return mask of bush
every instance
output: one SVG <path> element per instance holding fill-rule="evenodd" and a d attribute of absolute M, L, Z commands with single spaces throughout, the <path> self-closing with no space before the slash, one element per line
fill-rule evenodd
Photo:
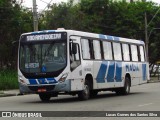
<path fill-rule="evenodd" d="M 16 89 L 18 88 L 18 82 L 17 71 L 15 70 L 0 70 L 0 90 Z"/>

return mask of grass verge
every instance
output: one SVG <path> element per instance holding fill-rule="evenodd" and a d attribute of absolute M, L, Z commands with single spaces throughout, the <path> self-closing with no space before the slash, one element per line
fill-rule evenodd
<path fill-rule="evenodd" d="M 18 88 L 18 84 L 17 71 L 15 70 L 0 70 L 0 90 L 4 90 L 17 89 Z"/>

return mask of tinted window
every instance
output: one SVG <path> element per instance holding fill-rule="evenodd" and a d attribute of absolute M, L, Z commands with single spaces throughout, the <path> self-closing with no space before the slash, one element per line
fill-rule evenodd
<path fill-rule="evenodd" d="M 38 72 L 36 73 L 45 72 L 54 72 L 58 71 L 62 69 L 66 66 L 67 61 L 66 56 L 66 43 L 64 42 L 58 42 L 54 41 L 54 42 L 47 43 L 27 44 L 21 44 L 20 49 L 20 69 L 24 71 L 26 73 L 33 73 Z"/>

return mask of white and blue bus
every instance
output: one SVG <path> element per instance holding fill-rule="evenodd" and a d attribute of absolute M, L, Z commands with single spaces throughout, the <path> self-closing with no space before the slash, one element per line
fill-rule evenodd
<path fill-rule="evenodd" d="M 67 30 L 62 29 L 58 30 L 51 30 L 41 31 L 26 33 L 22 34 L 19 41 L 19 47 L 18 70 L 18 80 L 21 93 L 37 93 L 42 101 L 48 101 L 51 97 L 55 97 L 62 93 L 74 95 L 78 94 L 78 97 L 82 100 L 86 100 L 96 95 L 100 91 L 113 91 L 117 93 L 117 94 L 126 95 L 130 93 L 130 87 L 136 85 L 146 83 L 149 78 L 149 72 L 148 63 L 146 60 L 145 45 L 143 41 L 112 36 L 92 33 L 78 31 L 72 30 Z"/>

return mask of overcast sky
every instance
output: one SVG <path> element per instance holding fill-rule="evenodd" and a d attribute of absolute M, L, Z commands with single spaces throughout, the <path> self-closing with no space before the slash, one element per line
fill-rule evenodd
<path fill-rule="evenodd" d="M 41 0 L 36 0 L 37 2 L 38 11 L 41 11 L 45 9 L 47 5 L 47 3 L 50 3 L 50 2 L 51 1 L 51 3 L 55 3 L 66 2 L 69 0 Z M 33 4 L 32 1 L 34 0 L 17 0 L 19 1 L 23 1 L 22 5 L 27 7 L 30 8 L 34 5 Z M 148 1 L 152 1 L 160 4 L 160 0 L 146 0 Z"/>
<path fill-rule="evenodd" d="M 47 6 L 49 4 L 46 4 L 51 2 L 51 5 L 53 3 L 57 3 L 66 2 L 69 0 L 36 0 L 37 4 L 38 11 L 40 11 L 44 10 Z M 28 7 L 29 8 L 33 7 L 33 2 L 32 1 L 34 0 L 16 0 L 19 1 L 23 1 L 22 5 Z"/>

